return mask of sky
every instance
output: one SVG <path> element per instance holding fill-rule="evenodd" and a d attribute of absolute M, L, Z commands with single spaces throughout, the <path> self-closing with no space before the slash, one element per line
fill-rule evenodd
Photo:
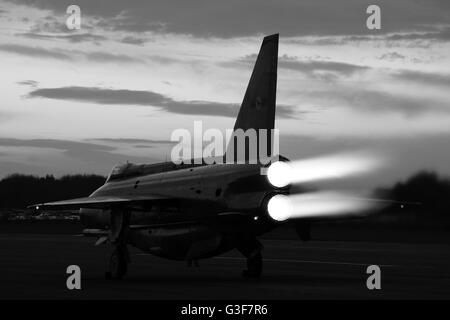
<path fill-rule="evenodd" d="M 64 1 L 58 0 L 0 0 L 0 178 L 16 172 L 36 175 L 78 173 L 107 174 L 116 162 L 151 163 L 170 159 L 171 133 L 178 128 L 193 129 L 194 120 L 203 120 L 203 128 L 232 128 L 263 37 L 275 33 L 280 33 L 276 126 L 280 131 L 280 151 L 290 159 L 300 159 L 348 151 L 367 150 L 384 155 L 388 160 L 384 170 L 357 182 L 370 186 L 390 184 L 425 168 L 450 176 L 450 1 L 438 0 L 365 1 L 361 0 L 326 1 L 316 0 L 252 0 L 236 1 L 193 0 L 189 1 L 99 0 Z M 76 3 L 81 9 L 81 30 L 70 30 L 66 27 L 67 7 Z M 381 30 L 368 30 L 366 9 L 371 3 L 381 7 Z"/>

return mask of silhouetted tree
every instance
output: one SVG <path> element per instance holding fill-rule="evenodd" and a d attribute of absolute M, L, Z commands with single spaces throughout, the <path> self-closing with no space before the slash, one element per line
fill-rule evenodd
<path fill-rule="evenodd" d="M 0 208 L 23 208 L 31 204 L 88 196 L 99 187 L 104 184 L 106 178 L 98 175 L 67 175 L 57 179 L 51 175 L 47 175 L 44 177 L 40 177 L 29 175 L 13 174 L 5 178 L 0 181 Z"/>
<path fill-rule="evenodd" d="M 419 202 L 419 205 L 410 206 L 408 210 L 417 213 L 417 217 L 427 219 L 429 218 L 450 219 L 450 179 L 446 178 L 440 177 L 434 172 L 428 171 L 421 171 L 412 176 L 405 181 L 396 183 L 392 188 L 377 189 L 378 196 L 398 201 Z"/>

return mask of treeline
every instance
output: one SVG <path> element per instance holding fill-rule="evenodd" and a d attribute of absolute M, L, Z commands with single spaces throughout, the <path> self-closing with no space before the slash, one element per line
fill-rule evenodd
<path fill-rule="evenodd" d="M 0 180 L 0 208 L 24 208 L 31 204 L 88 196 L 95 190 L 104 184 L 106 178 L 98 175 L 67 175 L 57 179 L 51 175 L 40 177 L 28 175 L 14 174 Z M 399 210 L 399 205 L 393 205 L 383 210 L 391 215 L 399 216 L 403 214 L 413 218 L 438 220 L 445 219 L 450 220 L 450 178 L 441 177 L 432 171 L 423 171 L 415 174 L 406 180 L 395 184 L 390 187 L 377 189 L 375 193 L 378 198 L 394 200 L 401 202 L 418 203 L 416 204 L 406 205 L 404 210 Z"/>
<path fill-rule="evenodd" d="M 406 180 L 395 184 L 391 187 L 387 188 L 381 188 L 376 190 L 376 196 L 381 198 L 399 201 L 400 202 L 407 202 L 403 209 L 404 215 L 417 220 L 431 220 L 435 221 L 450 220 L 450 178 L 442 177 L 431 171 L 422 171 L 415 174 Z M 383 210 L 389 214 L 395 213 L 400 214 L 398 205 L 393 205 Z"/>
<path fill-rule="evenodd" d="M 57 178 L 51 175 L 40 177 L 29 175 L 14 174 L 0 180 L 0 208 L 24 208 L 29 205 L 39 203 L 87 196 L 104 184 L 106 178 L 98 175 L 67 175 Z"/>

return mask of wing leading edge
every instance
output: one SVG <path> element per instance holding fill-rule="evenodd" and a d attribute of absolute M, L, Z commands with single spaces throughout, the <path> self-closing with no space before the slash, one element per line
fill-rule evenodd
<path fill-rule="evenodd" d="M 131 205 L 149 201 L 162 200 L 169 198 L 157 195 L 146 195 L 144 196 L 126 196 L 122 197 L 112 196 L 85 197 L 46 203 L 36 204 L 27 207 L 29 208 L 44 209 L 72 209 L 87 208 L 106 209 L 110 208 L 115 205 Z"/>

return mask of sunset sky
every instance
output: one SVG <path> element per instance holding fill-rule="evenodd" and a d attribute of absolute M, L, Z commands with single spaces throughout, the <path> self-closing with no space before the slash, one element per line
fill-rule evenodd
<path fill-rule="evenodd" d="M 333 1 L 304 0 L 190 1 L 89 1 L 33 0 L 13 1 L 0 0 L 0 178 L 15 172 L 34 174 L 97 173 L 106 175 L 116 162 L 158 162 L 170 157 L 170 134 L 177 128 L 193 129 L 193 120 L 203 120 L 205 128 L 231 128 L 244 94 L 263 36 L 280 32 L 276 128 L 280 129 L 282 154 L 297 159 L 345 151 L 366 149 L 388 156 L 389 164 L 381 174 L 373 175 L 365 181 L 368 185 L 389 184 L 422 169 L 431 169 L 450 176 L 450 1 L 438 0 L 363 1 L 357 0 Z M 68 30 L 66 9 L 69 4 L 79 4 L 82 14 L 81 30 Z M 381 7 L 381 30 L 368 30 L 366 9 L 372 3 Z"/>

